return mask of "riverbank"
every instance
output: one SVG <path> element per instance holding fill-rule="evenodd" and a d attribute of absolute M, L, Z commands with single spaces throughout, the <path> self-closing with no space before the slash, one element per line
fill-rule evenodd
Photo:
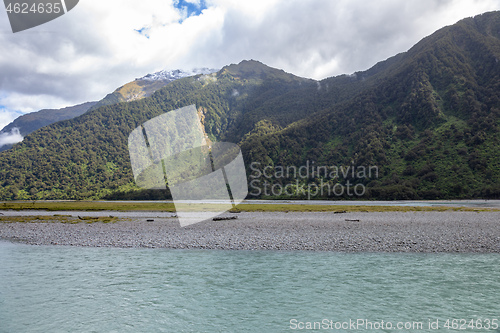
<path fill-rule="evenodd" d="M 342 211 L 353 212 L 376 212 L 399 211 L 446 211 L 450 210 L 459 211 L 500 211 L 500 200 L 462 200 L 452 201 L 444 200 L 422 201 L 366 201 L 288 200 L 245 200 L 236 207 L 236 211 L 255 212 L 328 212 Z M 59 201 L 12 201 L 0 202 L 0 212 L 12 210 L 17 211 L 46 211 L 50 212 L 73 211 L 87 211 L 140 212 L 175 212 L 175 207 L 172 201 Z M 192 205 L 194 210 L 199 209 L 221 211 L 220 202 L 214 201 L 201 204 Z M 190 206 L 183 203 L 184 207 Z"/>
<path fill-rule="evenodd" d="M 209 221 L 181 228 L 176 218 L 163 216 L 155 218 L 133 217 L 113 217 L 91 218 L 71 216 L 5 217 L 0 220 L 0 238 L 35 245 L 61 245 L 99 247 L 134 247 L 188 249 L 261 250 L 299 250 L 353 252 L 435 252 L 458 253 L 500 253 L 500 212 L 468 212 L 458 211 L 436 212 L 430 211 L 414 212 L 353 212 L 349 213 L 317 212 L 245 212 L 230 215 L 239 217 L 235 220 L 221 221 Z"/>

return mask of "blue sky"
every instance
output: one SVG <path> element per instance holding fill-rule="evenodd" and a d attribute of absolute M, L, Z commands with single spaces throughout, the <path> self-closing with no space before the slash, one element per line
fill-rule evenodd
<path fill-rule="evenodd" d="M 183 0 L 179 0 L 174 2 L 174 7 L 177 8 L 182 11 L 186 11 L 187 17 L 196 16 L 200 15 L 202 12 L 202 10 L 207 9 L 207 8 L 206 4 L 204 0 L 199 1 L 199 3 L 196 3 Z"/>

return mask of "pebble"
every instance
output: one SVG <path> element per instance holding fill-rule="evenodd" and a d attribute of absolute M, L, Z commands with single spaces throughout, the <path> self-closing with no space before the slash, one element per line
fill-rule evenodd
<path fill-rule="evenodd" d="M 289 250 L 355 252 L 405 252 L 500 253 L 500 212 L 411 212 L 347 213 L 339 214 L 323 212 L 241 212 L 237 220 L 217 221 L 208 221 L 181 228 L 176 218 L 156 218 L 150 222 L 140 219 L 118 218 L 116 223 L 103 223 L 97 222 L 89 224 L 84 221 L 75 224 L 58 222 L 50 223 L 0 223 L 0 238 L 12 241 L 36 245 L 60 245 L 98 247 L 200 249 L 248 250 Z"/>

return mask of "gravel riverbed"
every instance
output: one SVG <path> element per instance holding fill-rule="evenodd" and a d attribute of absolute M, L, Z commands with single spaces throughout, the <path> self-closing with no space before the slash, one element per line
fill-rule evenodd
<path fill-rule="evenodd" d="M 208 221 L 181 228 L 176 218 L 161 216 L 153 218 L 153 222 L 147 222 L 147 218 L 124 214 L 111 223 L 81 221 L 77 223 L 63 223 L 57 220 L 40 222 L 11 222 L 7 216 L 0 224 L 0 239 L 36 245 L 63 245 L 97 247 L 134 247 L 192 249 L 271 250 L 300 250 L 354 252 L 437 252 L 460 253 L 500 253 L 500 212 L 449 212 L 415 212 L 353 213 L 338 214 L 319 212 L 258 212 L 234 214 L 239 219 L 224 221 Z"/>

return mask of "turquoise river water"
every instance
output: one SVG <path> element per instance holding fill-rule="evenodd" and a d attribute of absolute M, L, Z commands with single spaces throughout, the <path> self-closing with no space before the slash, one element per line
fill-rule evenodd
<path fill-rule="evenodd" d="M 50 246 L 37 246 L 0 242 L 0 332 L 276 332 L 315 331 L 338 332 L 499 332 L 500 308 L 500 255 L 426 254 L 399 254 L 237 251 L 93 248 Z"/>

